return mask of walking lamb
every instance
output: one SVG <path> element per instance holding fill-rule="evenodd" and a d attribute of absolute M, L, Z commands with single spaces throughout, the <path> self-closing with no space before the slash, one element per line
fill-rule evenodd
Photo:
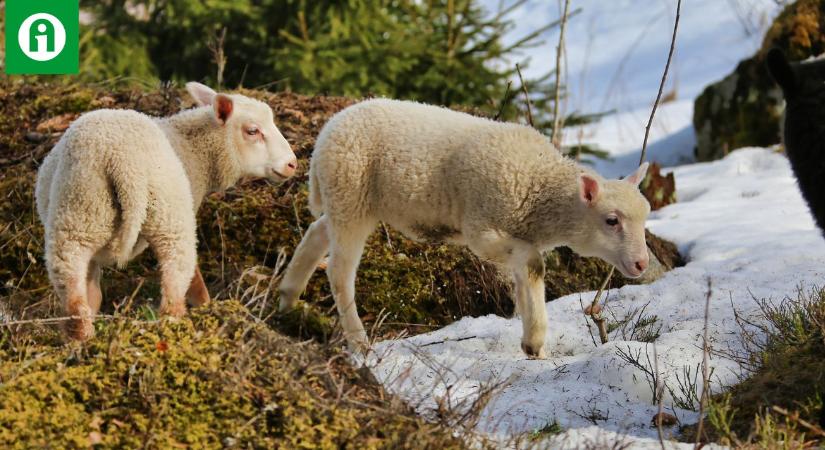
<path fill-rule="evenodd" d="M 644 226 L 650 207 L 637 188 L 646 171 L 646 164 L 624 180 L 609 181 L 563 157 L 542 134 L 526 126 L 496 122 L 437 107 L 409 102 L 378 99 L 356 104 L 335 115 L 321 131 L 314 150 L 310 170 L 310 209 L 317 220 L 310 226 L 294 254 L 280 286 L 280 309 L 293 307 L 320 260 L 329 252 L 327 273 L 345 334 L 352 348 L 363 349 L 369 345 L 353 299 L 356 270 L 367 238 L 380 220 L 418 241 L 441 241 L 468 246 L 477 256 L 495 263 L 513 278 L 516 309 L 523 321 L 522 349 L 529 357 L 542 358 L 547 324 L 545 305 L 543 251 L 565 244 L 585 256 L 597 256 L 615 265 L 626 277 L 639 277 L 646 269 L 649 258 L 644 235 Z"/>
<path fill-rule="evenodd" d="M 821 231 L 825 234 L 825 148 L 822 137 L 825 132 L 825 59 L 790 64 L 781 50 L 775 48 L 770 50 L 767 56 L 767 62 L 770 73 L 782 89 L 786 102 L 784 129 L 784 141 L 787 154 L 804 198 L 808 204 Z"/>
<path fill-rule="evenodd" d="M 200 83 L 188 83 L 186 88 L 200 106 L 166 118 L 155 118 L 130 110 L 98 110 L 83 115 L 73 123 L 43 162 L 38 174 L 36 189 L 37 210 L 45 229 L 46 261 L 50 279 L 67 315 L 76 317 L 66 324 L 70 339 L 86 340 L 94 334 L 92 318 L 99 310 L 102 299 L 99 283 L 101 266 L 115 264 L 121 267 L 148 247 L 152 248 L 160 264 L 162 297 L 160 313 L 175 316 L 186 314 L 186 298 L 195 306 L 210 301 L 196 261 L 196 211 L 207 193 L 225 190 L 243 177 L 264 177 L 279 181 L 290 178 L 296 170 L 297 160 L 288 143 L 274 124 L 272 110 L 265 103 L 240 95 L 219 94 Z"/>

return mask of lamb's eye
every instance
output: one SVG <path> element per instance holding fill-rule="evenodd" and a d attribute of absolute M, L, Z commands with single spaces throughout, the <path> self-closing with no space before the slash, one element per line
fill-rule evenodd
<path fill-rule="evenodd" d="M 612 227 L 613 226 L 617 226 L 619 223 L 619 219 L 611 216 L 606 219 L 606 224 Z"/>
<path fill-rule="evenodd" d="M 255 127 L 251 127 L 246 129 L 246 133 L 250 136 L 255 136 L 259 134 L 260 132 L 261 131 L 257 128 Z"/>

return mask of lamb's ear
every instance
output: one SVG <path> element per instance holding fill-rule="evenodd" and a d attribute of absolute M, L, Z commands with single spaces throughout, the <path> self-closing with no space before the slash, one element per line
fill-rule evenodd
<path fill-rule="evenodd" d="M 782 50 L 773 47 L 768 53 L 766 59 L 766 63 L 769 71 L 772 77 L 782 89 L 786 96 L 793 93 L 797 84 L 795 72 L 786 58 Z"/>
<path fill-rule="evenodd" d="M 224 125 L 228 119 L 231 115 L 234 108 L 234 104 L 232 98 L 224 94 L 217 94 L 215 98 L 213 103 L 217 119 Z"/>
<path fill-rule="evenodd" d="M 592 206 L 597 202 L 600 190 L 600 185 L 598 180 L 592 176 L 586 173 L 579 174 L 579 194 L 580 200 L 588 206 Z"/>
<path fill-rule="evenodd" d="M 185 87 L 189 93 L 195 100 L 199 106 L 204 106 L 211 105 L 217 94 L 214 90 L 198 82 L 188 82 Z"/>
<path fill-rule="evenodd" d="M 626 181 L 637 186 L 639 186 L 646 174 L 649 166 L 648 162 L 645 162 L 636 169 L 632 174 L 625 178 Z"/>

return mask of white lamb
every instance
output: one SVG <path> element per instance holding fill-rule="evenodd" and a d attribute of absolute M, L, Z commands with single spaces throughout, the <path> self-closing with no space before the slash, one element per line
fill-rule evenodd
<path fill-rule="evenodd" d="M 92 318 L 98 312 L 102 299 L 99 283 L 101 266 L 115 264 L 121 267 L 150 246 L 160 262 L 162 298 L 160 313 L 176 316 L 186 314 L 186 298 L 195 306 L 209 301 L 209 295 L 196 264 L 196 212 L 206 194 L 233 186 L 241 177 L 264 177 L 281 181 L 293 176 L 297 165 L 296 157 L 274 123 L 272 109 L 264 103 L 241 95 L 218 94 L 200 83 L 188 83 L 186 88 L 200 106 L 166 118 L 155 118 L 130 110 L 98 110 L 83 115 L 73 123 L 43 162 L 38 174 L 36 197 L 38 213 L 45 228 L 46 261 L 50 279 L 67 315 L 75 317 L 66 326 L 70 338 L 84 340 L 94 334 Z"/>
<path fill-rule="evenodd" d="M 369 345 L 355 306 L 354 287 L 356 271 L 366 239 L 379 221 L 384 221 L 414 240 L 451 242 L 468 246 L 477 256 L 494 263 L 512 276 L 516 309 L 523 319 L 522 349 L 529 357 L 542 358 L 547 324 L 545 304 L 543 251 L 565 244 L 584 256 L 597 256 L 616 266 L 626 277 L 639 277 L 649 265 L 643 225 L 651 208 L 637 188 L 647 169 L 646 163 L 624 180 L 607 180 L 564 157 L 538 132 L 526 126 L 496 122 L 433 106 L 408 102 L 378 99 L 351 106 L 333 117 L 320 133 L 312 157 L 310 171 L 310 211 L 318 218 L 309 228 L 291 260 L 279 289 L 281 310 L 292 308 L 320 260 L 329 252 L 327 273 L 345 334 L 352 347 L 362 349 Z"/>

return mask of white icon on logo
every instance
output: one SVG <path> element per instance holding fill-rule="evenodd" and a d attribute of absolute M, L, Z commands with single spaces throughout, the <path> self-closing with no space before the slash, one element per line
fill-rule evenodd
<path fill-rule="evenodd" d="M 63 25 L 55 16 L 45 13 L 37 13 L 26 18 L 23 22 L 18 32 L 18 44 L 25 55 L 34 60 L 39 61 L 48 61 L 53 59 L 59 55 L 65 46 L 66 40 L 66 31 Z"/>

